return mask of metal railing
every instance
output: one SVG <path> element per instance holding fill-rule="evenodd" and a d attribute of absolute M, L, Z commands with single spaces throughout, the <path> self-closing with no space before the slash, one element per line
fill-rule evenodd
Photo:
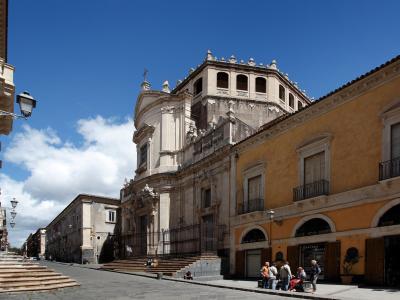
<path fill-rule="evenodd" d="M 263 211 L 264 209 L 264 199 L 252 199 L 247 202 L 241 203 L 238 206 L 238 214 L 244 214 L 257 211 Z"/>
<path fill-rule="evenodd" d="M 382 162 L 379 163 L 379 180 L 383 180 L 395 177 L 400 176 L 400 158 L 397 158 Z"/>
<path fill-rule="evenodd" d="M 293 189 L 293 200 L 295 201 L 299 201 L 310 198 L 316 197 L 322 195 L 328 195 L 329 193 L 329 181 L 325 180 L 320 180 L 305 185 L 299 186 Z"/>
<path fill-rule="evenodd" d="M 217 225 L 213 223 L 204 223 L 200 225 L 199 224 L 165 230 L 158 232 L 150 232 L 121 235 L 121 253 L 123 257 L 136 256 L 140 256 L 150 254 L 169 256 L 182 256 L 191 254 L 210 253 L 216 253 L 219 247 L 223 247 L 223 242 L 227 232 L 226 225 Z"/>

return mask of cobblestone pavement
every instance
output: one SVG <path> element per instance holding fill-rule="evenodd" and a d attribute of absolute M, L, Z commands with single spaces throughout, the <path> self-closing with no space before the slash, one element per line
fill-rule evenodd
<path fill-rule="evenodd" d="M 291 299 L 285 297 L 248 292 L 183 283 L 142 277 L 84 268 L 47 262 L 41 262 L 56 271 L 73 278 L 79 282 L 82 286 L 75 288 L 68 288 L 49 292 L 31 293 L 7 294 L 0 294 L 0 300 L 80 300 L 93 299 L 97 300 L 110 299 L 116 300 L 135 299 L 241 299 Z"/>

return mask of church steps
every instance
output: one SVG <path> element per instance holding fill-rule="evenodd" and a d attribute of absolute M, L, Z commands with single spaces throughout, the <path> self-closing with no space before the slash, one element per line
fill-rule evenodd
<path fill-rule="evenodd" d="M 35 291 L 44 291 L 68 287 L 79 286 L 79 283 L 72 279 L 59 273 L 53 271 L 45 266 L 40 265 L 34 261 L 25 260 L 21 257 L 0 253 L 0 293 Z"/>
<path fill-rule="evenodd" d="M 62 288 L 73 287 L 79 286 L 79 284 L 75 282 L 71 282 L 73 283 L 66 283 L 54 284 L 35 286 L 16 287 L 14 288 L 0 288 L 0 293 L 25 292 L 36 291 L 45 291 L 58 289 Z"/>

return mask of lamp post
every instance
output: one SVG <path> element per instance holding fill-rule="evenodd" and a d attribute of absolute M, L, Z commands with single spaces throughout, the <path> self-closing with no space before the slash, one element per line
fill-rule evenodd
<path fill-rule="evenodd" d="M 27 92 L 25 91 L 18 95 L 17 96 L 17 101 L 15 101 L 19 104 L 21 115 L 20 115 L 6 111 L 0 110 L 0 116 L 11 116 L 13 119 L 17 119 L 21 118 L 26 119 L 31 116 L 33 110 L 36 106 L 36 102 L 38 102 Z"/>
<path fill-rule="evenodd" d="M 270 221 L 269 224 L 269 246 L 271 249 L 272 245 L 272 225 L 275 212 L 271 209 L 266 212 L 266 213 Z"/>

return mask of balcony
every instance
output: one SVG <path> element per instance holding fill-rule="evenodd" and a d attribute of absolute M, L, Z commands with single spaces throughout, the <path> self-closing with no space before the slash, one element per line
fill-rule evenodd
<path fill-rule="evenodd" d="M 400 176 L 400 158 L 396 158 L 383 162 L 379 163 L 379 181 L 384 180 L 399 176 Z"/>
<path fill-rule="evenodd" d="M 240 203 L 238 206 L 238 214 L 244 214 L 253 212 L 258 211 L 263 211 L 264 209 L 264 199 L 252 199 L 247 202 L 243 203 Z"/>
<path fill-rule="evenodd" d="M 301 186 L 297 187 L 293 189 L 293 199 L 295 202 L 310 198 L 316 197 L 322 195 L 328 195 L 329 193 L 329 181 L 325 180 L 320 180 L 315 182 Z"/>

